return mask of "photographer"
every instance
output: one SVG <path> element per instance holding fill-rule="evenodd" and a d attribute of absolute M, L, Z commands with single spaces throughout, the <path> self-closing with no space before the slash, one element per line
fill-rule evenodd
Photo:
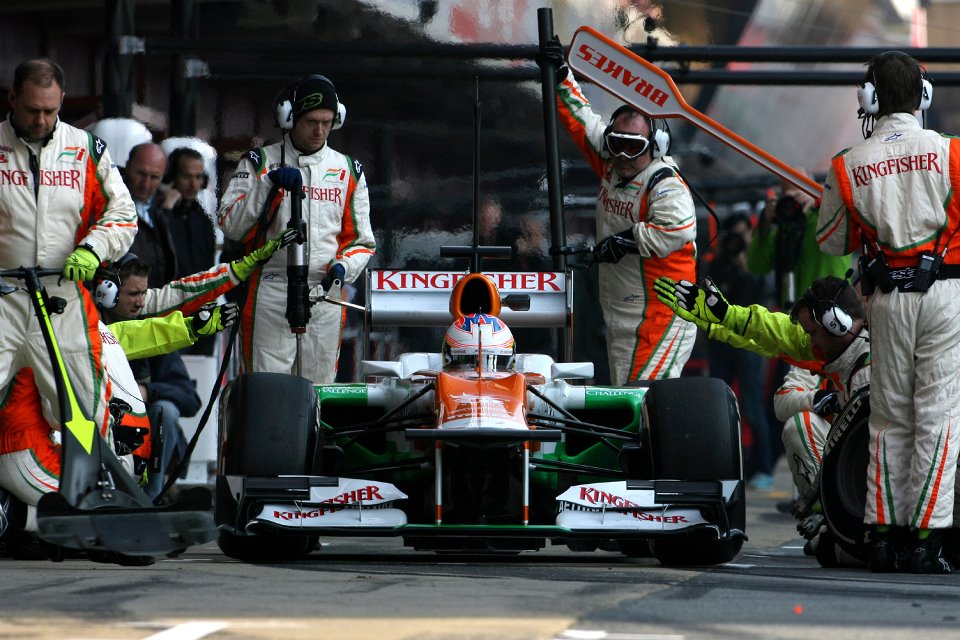
<path fill-rule="evenodd" d="M 816 239 L 818 203 L 789 182 L 782 181 L 778 197 L 770 197 L 747 250 L 747 269 L 758 276 L 774 272 L 775 301 L 780 310 L 788 311 L 792 308 L 799 294 L 811 287 L 815 280 L 829 276 L 844 278 L 851 261 L 850 256 L 832 256 L 822 253 Z M 772 363 L 764 394 L 767 420 L 771 427 L 780 430 L 782 422 L 777 418 L 773 403 L 775 392 L 783 383 L 790 367 L 782 360 Z M 776 459 L 783 451 L 778 438 L 773 440 Z M 777 508 L 788 508 L 788 503 L 784 503 Z"/>
<path fill-rule="evenodd" d="M 795 301 L 797 294 L 809 288 L 814 280 L 831 275 L 843 278 L 851 262 L 849 256 L 829 256 L 821 252 L 816 240 L 817 204 L 812 198 L 785 180 L 781 184 L 779 197 L 769 197 L 762 217 L 747 251 L 747 269 L 754 274 L 763 275 L 773 271 L 775 275 L 776 299 L 780 309 L 790 309 Z"/>
<path fill-rule="evenodd" d="M 759 491 L 769 491 L 774 488 L 773 471 L 779 448 L 774 446 L 764 401 L 765 360 L 758 354 L 711 339 L 708 344 L 710 375 L 721 379 L 731 386 L 736 380 L 738 401 L 753 437 L 752 445 L 747 453 L 746 472 L 750 487 Z M 746 250 L 751 238 L 751 221 L 745 213 L 733 213 L 722 219 L 718 252 L 708 267 L 708 274 L 722 291 L 729 292 L 729 300 L 733 303 L 746 307 L 752 304 L 765 304 L 767 300 L 763 277 L 749 273 L 746 267 Z"/>

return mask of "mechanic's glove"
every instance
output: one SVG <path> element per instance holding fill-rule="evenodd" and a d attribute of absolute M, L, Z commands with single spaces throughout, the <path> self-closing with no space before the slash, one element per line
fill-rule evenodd
<path fill-rule="evenodd" d="M 727 313 L 729 305 L 716 286 L 710 278 L 705 278 L 703 287 L 685 280 L 677 282 L 674 289 L 678 305 L 693 315 L 709 323 L 722 323 Z"/>
<path fill-rule="evenodd" d="M 841 409 L 838 393 L 834 390 L 830 389 L 820 389 L 815 394 L 813 400 L 813 411 L 818 415 L 822 417 L 832 415 L 838 413 Z"/>
<path fill-rule="evenodd" d="M 558 36 L 555 34 L 552 39 L 545 43 L 541 51 L 534 56 L 539 65 L 547 64 L 553 66 L 556 70 L 556 79 L 558 83 L 565 79 L 570 70 L 566 65 L 566 60 L 564 50 Z"/>
<path fill-rule="evenodd" d="M 678 284 L 677 282 L 665 276 L 661 276 L 654 283 L 653 288 L 658 300 L 674 311 L 677 316 L 689 322 L 693 323 L 699 328 L 707 332 L 709 337 L 713 324 L 691 313 L 679 303 L 676 289 Z"/>
<path fill-rule="evenodd" d="M 280 167 L 271 171 L 267 175 L 273 184 L 281 187 L 289 192 L 301 192 L 303 179 L 300 170 L 294 167 Z"/>
<path fill-rule="evenodd" d="M 202 336 L 212 335 L 232 325 L 235 321 L 238 315 L 238 307 L 236 303 L 228 303 L 219 305 L 212 302 L 204 305 L 199 309 L 196 315 L 192 317 L 192 321 L 191 325 L 195 333 Z"/>
<path fill-rule="evenodd" d="M 320 284 L 324 292 L 328 293 L 330 289 L 334 284 L 341 285 L 345 274 L 345 269 L 343 265 L 339 263 L 335 263 L 330 268 Z"/>
<path fill-rule="evenodd" d="M 631 227 L 617 234 L 609 236 L 600 241 L 594 248 L 594 261 L 598 263 L 617 263 L 628 254 L 639 254 L 639 250 Z"/>
<path fill-rule="evenodd" d="M 97 270 L 101 263 L 100 259 L 96 254 L 89 246 L 84 245 L 76 247 L 74 251 L 67 257 L 63 267 L 63 278 L 75 281 L 89 281 L 94 279 Z"/>
<path fill-rule="evenodd" d="M 230 263 L 233 272 L 239 280 L 246 281 L 254 271 L 268 261 L 279 249 L 288 245 L 297 240 L 300 234 L 296 229 L 286 229 L 279 235 L 270 240 L 261 247 L 241 258 Z"/>

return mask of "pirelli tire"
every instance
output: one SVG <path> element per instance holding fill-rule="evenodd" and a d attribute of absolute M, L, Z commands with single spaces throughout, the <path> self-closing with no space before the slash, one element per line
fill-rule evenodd
<path fill-rule="evenodd" d="M 222 475 L 256 476 L 303 475 L 310 473 L 318 431 L 317 396 L 311 381 L 301 377 L 287 374 L 262 372 L 239 375 L 225 390 L 220 406 Z"/>
<path fill-rule="evenodd" d="M 838 546 L 854 558 L 865 562 L 870 554 L 865 540 L 866 530 L 863 520 L 865 510 L 867 471 L 869 459 L 869 417 L 870 413 L 869 390 L 864 390 L 853 397 L 834 419 L 824 447 L 820 477 L 820 501 L 825 521 Z"/>
<path fill-rule="evenodd" d="M 311 381 L 298 376 L 276 373 L 252 373 L 239 375 L 225 390 L 220 405 L 220 467 L 216 493 L 215 520 L 221 527 L 217 544 L 226 556 L 251 562 L 262 562 L 294 560 L 317 548 L 317 536 L 290 535 L 280 532 L 260 531 L 255 534 L 241 533 L 260 505 L 247 501 L 240 504 L 227 487 L 226 476 L 267 477 L 310 474 L 318 436 L 317 396 Z"/>
<path fill-rule="evenodd" d="M 655 479 L 696 480 L 743 480 L 743 473 L 740 422 L 736 399 L 731 389 L 720 379 L 705 377 L 683 377 L 654 381 L 644 399 L 644 408 Z M 654 557 L 662 564 L 668 566 L 706 566 L 729 562 L 740 552 L 744 539 L 742 533 L 718 540 L 711 529 L 685 535 L 652 540 L 650 546 Z M 726 516 L 733 531 L 745 532 L 746 512 L 742 491 L 728 506 Z"/>
<path fill-rule="evenodd" d="M 319 547 L 317 536 L 305 536 L 270 533 L 262 533 L 255 535 L 242 535 L 222 530 L 218 534 L 217 544 L 223 554 L 229 557 L 253 563 L 295 561 L 305 556 Z"/>

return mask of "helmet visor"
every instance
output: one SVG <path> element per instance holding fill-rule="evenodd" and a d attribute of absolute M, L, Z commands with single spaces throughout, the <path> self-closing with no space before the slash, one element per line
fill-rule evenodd
<path fill-rule="evenodd" d="M 628 159 L 636 159 L 647 151 L 650 143 L 648 138 L 640 134 L 635 134 L 616 132 L 609 132 L 605 138 L 605 144 L 611 155 L 622 157 Z"/>

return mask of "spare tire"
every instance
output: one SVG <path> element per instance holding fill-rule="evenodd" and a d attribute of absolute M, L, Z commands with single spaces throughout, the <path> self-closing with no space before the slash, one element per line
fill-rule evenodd
<path fill-rule="evenodd" d="M 839 546 L 845 551 L 859 560 L 866 561 L 869 553 L 865 540 L 866 528 L 863 522 L 865 510 L 867 471 L 869 459 L 869 390 L 864 390 L 849 401 L 834 421 L 825 443 L 820 474 L 820 499 L 826 524 Z"/>

